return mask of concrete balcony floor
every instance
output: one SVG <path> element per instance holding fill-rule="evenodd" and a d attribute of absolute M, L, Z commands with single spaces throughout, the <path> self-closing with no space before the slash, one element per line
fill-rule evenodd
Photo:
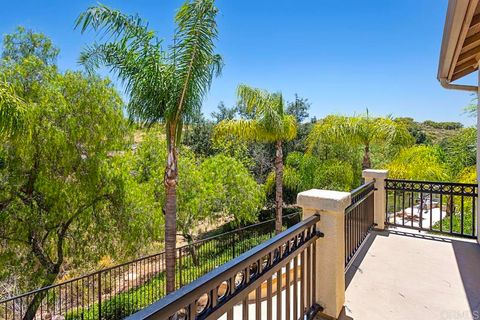
<path fill-rule="evenodd" d="M 413 230 L 393 229 L 394 230 L 380 232 L 375 231 L 371 233 L 346 275 L 346 298 L 344 314 L 339 318 L 356 320 L 435 319 L 480 319 L 480 245 L 474 241 L 423 234 Z"/>

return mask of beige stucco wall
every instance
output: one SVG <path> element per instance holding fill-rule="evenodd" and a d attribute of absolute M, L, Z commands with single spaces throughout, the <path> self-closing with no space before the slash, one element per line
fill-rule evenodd
<path fill-rule="evenodd" d="M 323 313 L 337 319 L 345 303 L 345 278 L 344 274 L 345 258 L 344 253 L 345 253 L 344 230 L 345 209 L 351 202 L 350 193 L 334 191 L 313 189 L 300 193 L 297 198 L 297 204 L 303 208 L 304 218 L 307 218 L 316 213 L 320 213 L 320 220 L 317 224 L 317 228 L 325 235 L 317 240 L 316 249 L 316 301 L 324 308 Z"/>

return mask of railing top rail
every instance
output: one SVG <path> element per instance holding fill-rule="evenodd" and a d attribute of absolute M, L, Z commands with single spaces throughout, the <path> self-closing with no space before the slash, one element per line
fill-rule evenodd
<path fill-rule="evenodd" d="M 145 319 L 153 317 L 157 314 L 172 314 L 178 311 L 178 308 L 186 306 L 192 301 L 198 298 L 212 287 L 221 284 L 221 282 L 233 276 L 240 271 L 248 267 L 273 250 L 280 247 L 287 240 L 293 236 L 317 223 L 320 219 L 320 215 L 315 214 L 259 245 L 246 252 L 213 270 L 181 288 L 171 293 L 160 300 L 143 309 L 127 318 L 131 320 L 138 319 Z"/>
<path fill-rule="evenodd" d="M 345 214 L 347 214 L 357 207 L 371 195 L 375 190 L 375 181 L 370 181 L 372 182 L 366 183 L 351 191 L 351 197 L 352 201 L 350 205 L 345 209 Z"/>
<path fill-rule="evenodd" d="M 351 197 L 353 197 L 357 195 L 369 187 L 370 187 L 375 184 L 375 181 L 370 181 L 372 182 L 366 183 L 358 187 L 351 191 Z"/>
<path fill-rule="evenodd" d="M 254 224 L 243 227 L 212 236 L 197 240 L 192 244 L 195 244 L 207 241 L 212 240 L 219 237 L 235 233 L 246 230 L 273 222 L 276 220 L 274 219 L 271 219 L 264 221 Z M 294 216 L 299 215 L 299 211 L 291 214 L 285 215 L 282 216 L 282 219 L 294 217 Z M 177 248 L 182 248 L 187 247 L 189 246 L 188 244 Z"/>
<path fill-rule="evenodd" d="M 474 187 L 478 187 L 478 185 L 474 183 L 470 183 L 452 182 L 437 181 L 419 180 L 396 179 L 385 179 L 386 182 L 391 182 L 408 183 L 412 183 L 433 184 L 443 185 L 454 186 L 463 186 Z"/>
<path fill-rule="evenodd" d="M 99 274 L 106 272 L 132 264 L 138 262 L 149 259 L 155 258 L 165 254 L 165 250 L 161 252 L 144 256 L 119 264 L 92 272 L 85 274 L 84 275 L 54 284 L 26 292 L 6 299 L 0 300 L 0 304 L 6 303 L 11 301 L 33 295 L 42 291 L 50 290 L 58 287 L 66 285 L 71 283 L 96 276 Z M 246 230 L 273 222 L 276 220 L 274 219 L 270 219 L 265 221 L 250 225 L 223 233 L 202 239 L 196 241 L 191 244 L 184 245 L 176 248 L 176 250 L 180 250 L 189 246 L 199 244 L 212 240 L 223 237 L 230 234 Z M 284 215 L 283 218 L 290 218 L 300 213 L 298 212 L 287 215 Z"/>

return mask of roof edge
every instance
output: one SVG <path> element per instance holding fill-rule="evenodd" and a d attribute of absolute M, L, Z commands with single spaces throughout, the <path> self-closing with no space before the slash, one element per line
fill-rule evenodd
<path fill-rule="evenodd" d="M 462 31 L 464 28 L 464 24 L 469 6 L 472 2 L 469 0 L 449 0 L 442 40 L 438 72 L 437 77 L 439 81 L 443 81 L 450 82 L 453 71 L 458 54 L 461 49 L 463 42 L 461 38 Z"/>

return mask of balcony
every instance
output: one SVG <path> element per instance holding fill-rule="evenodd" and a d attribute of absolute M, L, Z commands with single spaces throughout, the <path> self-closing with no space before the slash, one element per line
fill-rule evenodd
<path fill-rule="evenodd" d="M 299 202 L 304 208 L 305 220 L 291 229 L 226 264 L 225 268 L 211 274 L 174 295 L 132 316 L 131 319 L 166 319 L 182 306 L 180 319 L 314 319 L 477 319 L 480 313 L 480 246 L 476 243 L 475 206 L 477 198 L 477 185 L 430 182 L 387 180 L 385 171 L 368 170 L 363 173 L 367 183 L 348 194 L 332 191 L 312 190 L 299 195 Z M 227 273 L 233 275 L 240 270 L 250 271 L 263 254 L 276 256 L 278 250 L 280 257 L 262 265 L 261 272 L 247 285 L 228 292 L 224 301 L 207 302 L 199 309 L 198 305 L 200 292 L 206 292 L 203 301 L 210 301 Z M 315 220 L 317 236 L 310 236 L 312 261 L 295 253 L 300 229 Z M 311 296 L 305 301 L 297 297 L 305 292 Z M 272 291 L 272 282 L 279 287 Z M 281 292 L 281 299 L 277 299 L 277 292 Z M 310 279 L 304 281 L 303 273 Z M 234 277 L 228 283 L 235 283 Z M 282 286 L 276 279 L 282 279 Z"/>
<path fill-rule="evenodd" d="M 285 231 L 277 235 L 273 234 L 273 220 L 240 229 L 181 247 L 177 251 L 177 291 L 165 296 L 165 257 L 162 253 L 137 260 L 0 302 L 0 313 L 4 319 L 155 319 L 350 319 L 475 319 L 480 316 L 480 248 L 478 244 L 477 185 L 440 182 L 390 180 L 385 170 L 364 170 L 365 184 L 350 192 L 311 190 L 299 194 L 298 203 L 303 209 L 303 219 L 297 223 L 292 222 L 299 216 L 287 216 Z M 28 313 L 34 301 L 38 302 L 37 312 Z"/>

